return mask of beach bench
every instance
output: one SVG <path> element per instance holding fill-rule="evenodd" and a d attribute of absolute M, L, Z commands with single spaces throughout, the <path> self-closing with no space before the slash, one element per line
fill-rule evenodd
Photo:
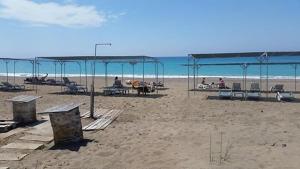
<path fill-rule="evenodd" d="M 276 94 L 275 98 L 279 101 L 293 101 L 295 98 L 294 94 L 291 92 L 285 91 L 284 89 L 284 85 L 282 84 L 276 84 L 275 86 L 271 88 L 271 91 L 276 93 Z"/>
<path fill-rule="evenodd" d="M 88 92 L 87 91 L 85 87 L 76 85 L 74 84 L 67 84 L 65 88 L 64 89 L 65 92 L 73 94 L 84 93 Z"/>
<path fill-rule="evenodd" d="M 104 95 L 110 95 L 121 94 L 125 94 L 129 93 L 129 89 L 131 88 L 127 87 L 104 87 L 103 90 Z"/>

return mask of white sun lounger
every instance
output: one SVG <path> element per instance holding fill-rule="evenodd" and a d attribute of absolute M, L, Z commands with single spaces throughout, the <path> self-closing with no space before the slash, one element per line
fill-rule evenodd
<path fill-rule="evenodd" d="M 221 89 L 223 90 L 219 90 L 219 98 L 226 98 L 231 99 L 232 97 L 232 90 L 230 89 Z"/>
<path fill-rule="evenodd" d="M 250 91 L 246 93 L 246 98 L 249 99 L 260 99 L 261 97 L 261 93 L 260 88 L 258 83 L 252 83 L 250 89 Z"/>
<path fill-rule="evenodd" d="M 276 97 L 277 100 L 280 101 L 291 101 L 295 99 L 295 97 L 293 93 L 291 92 L 277 92 Z"/>

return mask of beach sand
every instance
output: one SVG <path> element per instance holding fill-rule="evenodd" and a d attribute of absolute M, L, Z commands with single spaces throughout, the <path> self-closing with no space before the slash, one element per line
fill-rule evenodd
<path fill-rule="evenodd" d="M 42 150 L 33 151 L 21 161 L 6 162 L 0 160 L 0 166 L 7 166 L 11 168 L 19 168 L 84 169 L 208 169 L 212 168 L 233 169 L 298 169 L 300 165 L 300 104 L 295 102 L 253 101 L 207 99 L 208 96 L 216 96 L 217 92 L 191 92 L 188 98 L 186 79 L 165 79 L 167 89 L 159 90 L 158 94 L 152 94 L 145 97 L 132 94 L 128 96 L 108 96 L 96 95 L 95 100 L 95 108 L 106 108 L 123 109 L 124 111 L 116 120 L 103 131 L 84 132 L 86 143 L 75 149 L 52 149 L 53 143 L 51 143 Z M 79 107 L 82 113 L 89 110 L 89 96 L 81 95 L 65 95 L 57 94 L 62 89 L 58 86 L 38 86 L 38 95 L 43 97 L 37 101 L 37 111 L 40 112 L 47 108 L 60 104 L 72 102 L 86 103 Z M 0 92 L 0 119 L 10 119 L 12 115 L 8 113 L 6 99 L 22 94 L 35 95 L 35 91 L 17 92 Z M 284 83 L 288 89 L 294 90 L 294 82 L 285 80 L 270 81 L 270 86 L 276 83 Z M 104 79 L 96 78 L 96 90 L 100 92 L 100 87 L 104 85 Z M 25 134 L 21 132 L 9 140 L 10 143 Z M 5 145 L 9 141 L 0 141 L 0 146 Z M 225 79 L 226 82 L 241 81 Z M 207 82 L 216 81 L 216 79 L 207 79 Z M 16 80 L 21 83 L 21 78 Z M 27 88 L 33 88 L 27 84 Z"/>

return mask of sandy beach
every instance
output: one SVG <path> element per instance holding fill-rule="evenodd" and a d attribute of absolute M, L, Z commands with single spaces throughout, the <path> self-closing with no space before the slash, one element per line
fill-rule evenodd
<path fill-rule="evenodd" d="M 0 160 L 0 167 L 5 166 L 12 168 L 31 169 L 37 168 L 62 169 L 208 169 L 212 168 L 233 169 L 298 169 L 300 165 L 300 133 L 300 106 L 298 102 L 252 101 L 208 99 L 208 96 L 217 96 L 217 92 L 191 92 L 188 98 L 186 79 L 165 79 L 167 89 L 158 91 L 158 94 L 154 93 L 147 96 L 136 96 L 136 92 L 123 96 L 104 96 L 98 93 L 95 98 L 95 108 L 101 108 L 120 109 L 124 110 L 117 119 L 104 130 L 88 132 L 84 132 L 85 143 L 76 149 L 53 149 L 54 143 L 47 144 L 45 148 L 33 151 L 22 160 L 9 162 Z M 13 92 L 0 92 L 0 119 L 11 119 L 12 115 L 8 112 L 6 99 L 19 95 L 38 95 L 43 97 L 37 101 L 37 113 L 53 106 L 71 102 L 84 103 L 80 108 L 81 113 L 89 110 L 89 96 L 83 95 L 73 95 L 59 94 L 61 87 L 40 85 L 37 91 Z M 269 86 L 278 83 L 284 83 L 287 90 L 294 90 L 294 84 L 292 80 L 271 80 Z M 25 135 L 24 132 L 19 132 L 8 139 L 0 141 L 0 147 Z M 96 78 L 96 91 L 100 92 L 100 87 L 104 85 L 104 79 Z M 225 79 L 229 86 L 234 81 L 242 81 Z M 209 83 L 218 79 L 207 79 Z M 32 89 L 32 85 L 26 85 L 27 89 Z M 86 119 L 81 123 L 85 124 L 90 121 Z M 23 79 L 17 79 L 20 84 Z M 296 98 L 300 97 L 297 93 Z"/>

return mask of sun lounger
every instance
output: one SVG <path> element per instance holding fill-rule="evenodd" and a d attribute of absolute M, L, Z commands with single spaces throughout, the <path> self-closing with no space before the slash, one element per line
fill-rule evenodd
<path fill-rule="evenodd" d="M 29 84 L 43 84 L 47 81 L 44 80 L 47 78 L 48 74 L 46 74 L 46 75 L 40 78 L 38 77 L 30 77 L 25 79 L 24 82 L 24 83 Z"/>
<path fill-rule="evenodd" d="M 87 91 L 85 87 L 72 84 L 67 84 L 65 88 L 65 92 L 74 94 L 81 93 L 86 93 Z"/>
<path fill-rule="evenodd" d="M 232 93 L 233 97 L 241 96 L 243 99 L 245 95 L 244 91 L 241 90 L 241 84 L 239 83 L 233 83 L 232 88 Z"/>
<path fill-rule="evenodd" d="M 25 90 L 25 86 L 23 85 L 12 84 L 8 82 L 2 82 L 2 86 L 1 89 L 4 90 Z"/>
<path fill-rule="evenodd" d="M 112 87 L 105 87 L 103 90 L 104 95 L 110 95 L 121 94 L 125 94 L 129 93 L 129 89 L 131 88 L 125 87 L 116 87 L 110 86 Z"/>
<path fill-rule="evenodd" d="M 260 88 L 258 83 L 252 83 L 250 88 L 249 92 L 246 93 L 246 98 L 249 99 L 260 99 L 261 95 L 261 93 Z"/>
<path fill-rule="evenodd" d="M 76 85 L 78 84 L 74 81 L 70 81 L 68 77 L 63 77 L 63 81 L 65 85 L 70 85 L 71 84 Z"/>
<path fill-rule="evenodd" d="M 280 101 L 291 101 L 295 99 L 295 97 L 293 93 L 291 92 L 277 92 L 276 97 L 277 100 Z"/>
<path fill-rule="evenodd" d="M 223 99 L 228 98 L 226 99 L 231 99 L 232 97 L 232 90 L 230 89 L 223 89 L 219 90 L 219 98 Z"/>
<path fill-rule="evenodd" d="M 54 79 L 47 79 L 45 83 L 45 84 L 50 85 L 63 85 L 65 84 L 61 81 L 58 81 Z"/>
<path fill-rule="evenodd" d="M 270 91 L 275 93 L 279 92 L 283 92 L 284 90 L 284 85 L 282 84 L 276 84 L 275 86 L 271 87 Z"/>

